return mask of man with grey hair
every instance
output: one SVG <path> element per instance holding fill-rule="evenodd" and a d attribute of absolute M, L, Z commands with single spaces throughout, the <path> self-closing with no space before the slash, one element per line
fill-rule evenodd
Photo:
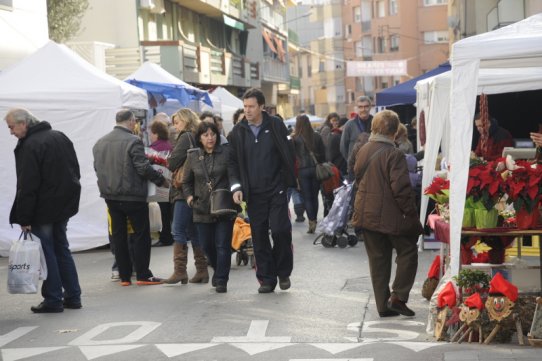
<path fill-rule="evenodd" d="M 340 143 L 340 152 L 345 160 L 349 160 L 355 143 L 361 133 L 370 133 L 371 129 L 372 115 L 370 114 L 371 106 L 371 101 L 369 97 L 365 96 L 359 96 L 356 102 L 357 115 L 351 119 L 344 125 Z M 349 179 L 353 181 L 353 175 L 349 173 Z"/>
<path fill-rule="evenodd" d="M 129 252 L 127 223 L 129 219 L 134 232 L 131 236 L 133 251 L 133 260 L 136 272 L 136 280 L 138 285 L 153 285 L 162 283 L 161 279 L 153 276 L 149 268 L 151 247 L 151 241 L 148 204 L 146 200 L 147 196 L 147 180 L 159 186 L 169 187 L 169 183 L 160 173 L 153 169 L 145 155 L 143 143 L 139 137 L 133 134 L 136 123 L 136 118 L 130 110 L 124 109 L 116 113 L 116 125 L 112 131 L 97 141 L 93 148 L 94 166 L 97 176 L 100 196 L 105 199 L 111 218 L 111 238 L 115 248 L 115 257 L 118 267 L 122 286 L 131 286 L 132 264 Z"/>
<path fill-rule="evenodd" d="M 19 108 L 8 111 L 5 120 L 12 135 L 19 139 L 14 151 L 15 155 L 17 182 L 16 196 L 10 214 L 10 224 L 19 224 L 23 232 L 31 232 L 40 238 L 48 270 L 48 275 L 42 286 L 41 292 L 44 299 L 38 306 L 31 306 L 33 313 L 52 313 L 63 312 L 64 308 L 81 309 L 81 292 L 76 267 L 70 251 L 66 233 L 68 219 L 78 213 L 81 189 L 80 181 L 80 170 L 76 154 L 72 143 L 64 133 L 53 130 L 48 122 L 39 120 L 26 109 Z"/>

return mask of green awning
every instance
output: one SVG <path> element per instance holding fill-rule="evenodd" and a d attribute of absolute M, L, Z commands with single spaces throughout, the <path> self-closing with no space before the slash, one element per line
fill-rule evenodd
<path fill-rule="evenodd" d="M 239 30 L 244 31 L 245 29 L 245 24 L 234 19 L 228 16 L 223 14 L 223 18 L 224 22 L 226 25 Z"/>

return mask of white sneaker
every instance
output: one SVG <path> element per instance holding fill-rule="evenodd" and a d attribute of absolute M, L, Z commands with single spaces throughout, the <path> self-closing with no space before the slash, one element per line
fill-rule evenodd
<path fill-rule="evenodd" d="M 112 272 L 111 279 L 113 281 L 118 281 L 120 280 L 120 276 L 118 271 L 117 270 L 113 270 Z"/>

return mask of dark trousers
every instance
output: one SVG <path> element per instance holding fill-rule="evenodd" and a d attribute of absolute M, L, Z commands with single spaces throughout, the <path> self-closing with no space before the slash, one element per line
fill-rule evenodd
<path fill-rule="evenodd" d="M 261 284 L 268 284 L 275 286 L 277 282 L 277 277 L 289 277 L 293 268 L 292 231 L 291 223 L 289 218 L 287 197 L 286 190 L 273 193 L 269 193 L 251 194 L 248 203 L 247 210 L 250 221 L 254 253 L 256 264 L 256 276 Z M 271 229 L 273 245 L 272 246 L 269 237 L 269 229 Z"/>
<path fill-rule="evenodd" d="M 417 237 L 407 236 L 394 236 L 372 231 L 363 230 L 364 242 L 369 262 L 372 285 L 378 312 L 383 312 L 387 310 L 386 303 L 390 296 L 389 282 L 390 282 L 392 263 L 392 252 L 394 248 L 397 254 L 396 261 L 397 266 L 395 278 L 392 285 L 392 294 L 396 295 L 401 301 L 406 302 L 408 301 L 410 291 L 414 283 L 417 270 L 418 260 Z"/>
<path fill-rule="evenodd" d="M 153 276 L 149 268 L 150 262 L 151 242 L 149 218 L 149 210 L 147 202 L 127 201 L 121 201 L 105 200 L 110 211 L 112 232 L 111 236 L 115 249 L 115 259 L 119 269 L 119 274 L 122 281 L 130 281 L 132 272 L 132 264 L 129 251 L 127 225 L 127 220 L 129 219 L 134 232 L 131 236 L 133 251 L 133 257 L 137 280 L 143 280 Z"/>
<path fill-rule="evenodd" d="M 81 301 L 81 292 L 76 267 L 71 253 L 69 249 L 69 245 L 66 234 L 68 220 L 47 224 L 31 224 L 32 232 L 40 239 L 46 262 L 48 271 L 47 279 L 43 281 L 41 291 L 45 304 L 50 307 L 63 307 L 63 300 L 76 303 Z"/>
<path fill-rule="evenodd" d="M 214 271 L 213 279 L 219 284 L 227 284 L 231 267 L 231 244 L 233 229 L 233 220 L 218 220 L 217 222 L 209 223 L 195 223 L 201 244 L 202 244 L 208 259 Z"/>
<path fill-rule="evenodd" d="M 318 209 L 319 205 L 318 194 L 320 190 L 320 182 L 316 178 L 315 169 L 313 166 L 308 168 L 303 168 L 299 169 L 298 182 L 299 180 L 300 189 L 303 199 L 308 219 L 314 222 L 317 218 Z"/>
<path fill-rule="evenodd" d="M 168 202 L 158 202 L 159 208 L 160 206 L 161 216 L 162 229 L 159 233 L 159 241 L 163 243 L 168 245 L 173 244 L 172 229 L 171 230 L 172 220 L 172 216 L 173 212 L 172 211 L 173 205 Z"/>

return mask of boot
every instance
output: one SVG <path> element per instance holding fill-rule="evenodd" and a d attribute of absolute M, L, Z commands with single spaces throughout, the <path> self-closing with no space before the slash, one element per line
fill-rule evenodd
<path fill-rule="evenodd" d="M 301 204 L 294 204 L 294 211 L 296 215 L 295 223 L 296 222 L 304 222 L 305 220 L 304 216 L 303 216 L 305 209 L 304 210 L 304 206 L 301 202 Z"/>
<path fill-rule="evenodd" d="M 174 242 L 173 250 L 174 270 L 173 274 L 167 279 L 162 282 L 168 284 L 176 284 L 180 282 L 185 285 L 188 281 L 188 276 L 186 271 L 187 261 L 187 253 L 188 251 L 187 244 L 182 244 L 178 242 Z"/>
<path fill-rule="evenodd" d="M 191 283 L 209 283 L 209 278 L 207 260 L 204 253 L 203 249 L 200 247 L 193 247 L 194 257 L 196 269 L 196 274 L 188 281 Z"/>
<path fill-rule="evenodd" d="M 317 221 L 315 220 L 309 220 L 309 227 L 307 233 L 310 234 L 314 234 L 316 229 L 317 223 Z"/>

